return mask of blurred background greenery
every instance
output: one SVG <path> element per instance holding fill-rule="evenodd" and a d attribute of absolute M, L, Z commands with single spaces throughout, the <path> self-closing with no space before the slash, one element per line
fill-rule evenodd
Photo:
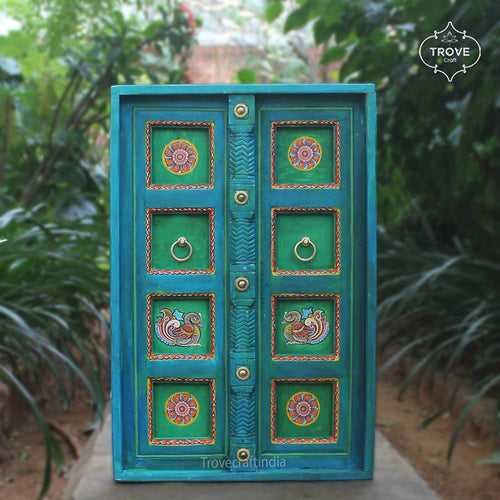
<path fill-rule="evenodd" d="M 326 0 L 210 1 L 3 0 L 1 14 L 0 57 L 0 239 L 5 240 L 0 246 L 0 379 L 9 390 L 9 399 L 21 398 L 31 410 L 44 434 L 47 460 L 42 495 L 50 482 L 51 461 L 63 462 L 59 440 L 44 419 L 44 402 L 58 397 L 69 408 L 77 386 L 83 385 L 92 397 L 96 416 L 100 415 L 107 396 L 108 207 L 107 198 L 109 86 L 119 83 L 173 83 L 201 81 L 216 52 L 192 54 L 197 32 L 202 23 L 220 37 L 219 44 L 237 44 L 239 65 L 221 78 L 242 82 L 324 81 L 375 82 L 378 90 L 379 330 L 385 370 L 409 356 L 415 362 L 402 382 L 401 393 L 430 373 L 465 377 L 475 391 L 462 409 L 450 439 L 449 459 L 471 408 L 485 395 L 496 397 L 500 416 L 500 330 L 499 194 L 500 190 L 500 6 L 497 0 Z M 445 26 L 449 19 L 476 36 L 482 47 L 481 63 L 449 84 L 418 61 L 418 44 L 430 33 Z M 455 392 L 423 422 L 424 427 L 455 405 Z M 499 452 L 490 459 L 500 464 Z"/>

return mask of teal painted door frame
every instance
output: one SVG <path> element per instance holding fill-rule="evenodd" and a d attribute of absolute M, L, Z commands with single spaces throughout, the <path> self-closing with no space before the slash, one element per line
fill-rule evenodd
<path fill-rule="evenodd" d="M 376 203 L 375 154 L 376 114 L 373 84 L 298 84 L 294 85 L 195 85 L 117 86 L 112 88 L 111 169 L 111 275 L 113 470 L 117 481 L 204 481 L 368 479 L 372 478 L 375 419 Z"/>

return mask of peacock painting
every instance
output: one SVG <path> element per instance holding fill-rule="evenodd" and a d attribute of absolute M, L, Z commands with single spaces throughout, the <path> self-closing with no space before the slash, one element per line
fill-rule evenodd
<path fill-rule="evenodd" d="M 160 340 L 166 344 L 173 346 L 196 346 L 200 345 L 201 325 L 201 314 L 197 312 L 192 312 L 184 313 L 176 309 L 172 311 L 169 307 L 161 310 L 162 316 L 157 320 L 156 327 L 156 333 Z"/>
<path fill-rule="evenodd" d="M 288 344 L 317 344 L 321 342 L 327 337 L 329 330 L 329 326 L 325 311 L 318 309 L 315 310 L 311 307 L 305 307 L 301 312 L 294 310 L 285 312 L 283 318 L 283 333 Z"/>

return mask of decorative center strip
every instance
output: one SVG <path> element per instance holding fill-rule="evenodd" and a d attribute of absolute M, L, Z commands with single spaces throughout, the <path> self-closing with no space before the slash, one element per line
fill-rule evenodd
<path fill-rule="evenodd" d="M 230 275 L 235 278 L 230 280 L 230 365 L 231 373 L 228 374 L 231 382 L 230 405 L 230 462 L 242 461 L 239 453 L 244 449 L 249 463 L 244 469 L 237 467 L 238 472 L 256 469 L 251 464 L 256 448 L 256 413 L 255 374 L 251 371 L 255 364 L 255 335 L 256 323 L 255 284 L 256 248 L 255 191 L 256 153 L 255 124 L 255 104 L 253 96 L 240 96 L 229 96 L 229 109 L 245 107 L 246 113 L 242 115 L 231 114 L 229 120 L 229 170 L 230 174 L 228 196 L 231 209 L 230 226 L 229 259 Z M 235 375 L 238 366 L 248 367 L 246 377 L 239 377 Z M 238 287 L 239 280 L 245 280 L 245 288 Z"/>

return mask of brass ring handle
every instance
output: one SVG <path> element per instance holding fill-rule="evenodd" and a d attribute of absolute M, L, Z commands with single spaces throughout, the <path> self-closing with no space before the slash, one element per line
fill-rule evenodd
<path fill-rule="evenodd" d="M 309 262 L 313 260 L 316 255 L 317 251 L 317 247 L 309 237 L 305 236 L 294 245 L 294 251 L 295 257 L 299 260 L 303 262 Z M 299 255 L 298 250 L 300 246 L 308 247 L 312 247 L 312 251 L 311 255 L 307 257 L 303 257 Z"/>
<path fill-rule="evenodd" d="M 174 260 L 178 262 L 185 262 L 191 258 L 193 252 L 193 248 L 191 244 L 186 237 L 181 236 L 175 241 L 174 241 L 170 248 L 170 252 Z M 177 246 L 181 248 L 188 247 L 188 254 L 184 257 L 178 257 L 175 252 Z"/>

